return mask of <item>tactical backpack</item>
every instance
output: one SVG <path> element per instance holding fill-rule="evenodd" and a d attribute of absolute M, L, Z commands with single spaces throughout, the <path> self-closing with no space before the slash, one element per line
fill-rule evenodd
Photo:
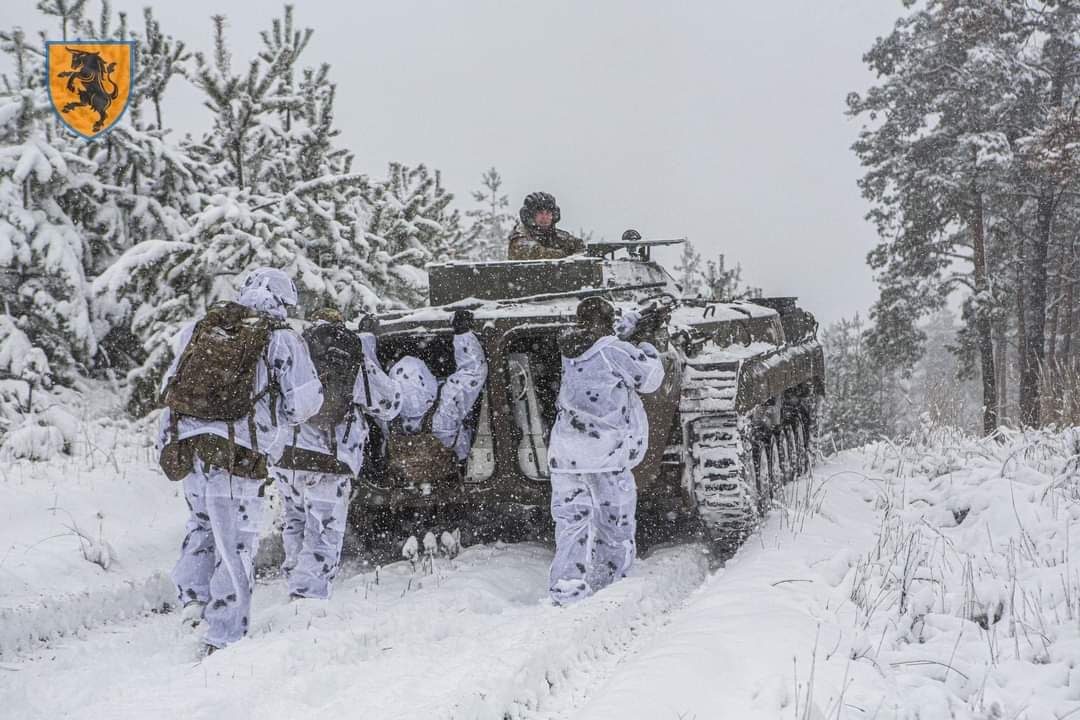
<path fill-rule="evenodd" d="M 358 335 L 339 323 L 322 322 L 309 327 L 303 334 L 323 389 L 323 400 L 321 408 L 308 422 L 333 434 L 333 428 L 345 420 L 353 405 L 353 392 L 357 376 L 361 371 L 365 371 L 365 391 L 368 391 L 363 346 Z M 370 396 L 365 399 L 370 403 Z"/>
<path fill-rule="evenodd" d="M 402 420 L 396 419 L 390 423 L 387 441 L 387 469 L 390 477 L 402 482 L 417 483 L 432 483 L 446 478 L 448 474 L 447 469 L 460 466 L 454 450 L 446 447 L 432 432 L 432 418 L 438 404 L 436 401 L 423 417 L 419 432 L 411 433 L 405 431 Z"/>
<path fill-rule="evenodd" d="M 161 465 L 170 479 L 178 480 L 191 471 L 193 450 L 197 450 L 204 460 L 246 477 L 266 477 L 265 459 L 259 452 L 254 406 L 264 395 L 269 395 L 272 422 L 276 425 L 276 398 L 279 389 L 271 373 L 265 390 L 256 393 L 258 363 L 261 357 L 271 369 L 267 353 L 272 332 L 288 328 L 284 322 L 235 302 L 223 301 L 211 305 L 203 319 L 196 323 L 190 340 L 180 356 L 176 371 L 161 395 L 160 402 L 170 408 L 172 416 L 172 440 L 162 452 Z M 181 442 L 178 438 L 179 415 L 228 423 L 229 439 L 225 441 L 212 435 L 201 435 Z M 239 446 L 234 442 L 234 423 L 247 416 L 252 449 Z"/>
<path fill-rule="evenodd" d="M 276 466 L 281 468 L 334 474 L 351 474 L 351 469 L 337 458 L 337 444 L 336 427 L 347 419 L 343 440 L 347 441 L 356 417 L 351 411 L 354 405 L 353 390 L 358 373 L 363 373 L 365 400 L 370 404 L 370 391 L 362 342 L 358 335 L 348 330 L 342 323 L 324 322 L 309 327 L 303 334 L 323 390 L 323 401 L 319 411 L 307 421 L 328 434 L 330 449 L 329 454 L 298 447 L 299 427 L 294 429 L 292 444 L 286 447 Z"/>

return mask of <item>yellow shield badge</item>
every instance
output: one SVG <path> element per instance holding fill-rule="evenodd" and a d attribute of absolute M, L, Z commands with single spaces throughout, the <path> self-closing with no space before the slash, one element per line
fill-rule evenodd
<path fill-rule="evenodd" d="M 46 82 L 53 107 L 61 121 L 72 131 L 87 139 L 93 139 L 113 128 L 126 109 L 131 92 L 134 60 L 134 41 L 46 41 Z"/>

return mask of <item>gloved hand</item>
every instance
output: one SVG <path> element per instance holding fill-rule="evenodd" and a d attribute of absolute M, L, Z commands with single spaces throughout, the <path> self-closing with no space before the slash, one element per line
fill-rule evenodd
<path fill-rule="evenodd" d="M 614 327 L 616 336 L 621 340 L 627 341 L 633 336 L 642 317 L 639 311 L 633 309 L 629 309 L 623 311 L 620 317 L 615 320 Z"/>
<path fill-rule="evenodd" d="M 460 309 L 455 312 L 451 321 L 451 325 L 455 334 L 462 334 L 472 330 L 474 318 L 473 313 L 468 310 Z"/>
<path fill-rule="evenodd" d="M 371 313 L 367 313 L 365 312 L 360 315 L 357 322 L 358 324 L 358 333 L 373 333 L 378 329 L 379 325 L 377 316 Z"/>

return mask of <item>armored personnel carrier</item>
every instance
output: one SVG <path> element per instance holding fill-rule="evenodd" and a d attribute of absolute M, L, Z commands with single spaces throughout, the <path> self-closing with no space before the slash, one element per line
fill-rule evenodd
<path fill-rule="evenodd" d="M 520 529 L 546 518 L 551 495 L 546 450 L 562 373 L 556 335 L 574 323 L 577 304 L 587 295 L 604 295 L 620 309 L 645 310 L 644 334 L 661 352 L 666 374 L 660 390 L 643 397 L 650 428 L 648 454 L 634 472 L 638 489 L 639 514 L 675 527 L 690 519 L 719 547 L 732 547 L 744 538 L 777 488 L 809 469 L 818 402 L 824 393 L 823 356 L 813 316 L 797 306 L 794 298 L 764 298 L 723 303 L 684 298 L 672 277 L 650 257 L 653 246 L 677 241 L 592 244 L 586 254 L 558 260 L 434 264 L 429 267 L 430 307 L 380 317 L 379 354 L 387 367 L 405 354 L 422 358 L 443 379 L 453 371 L 451 316 L 459 308 L 471 309 L 490 366 L 486 387 L 474 412 L 475 442 L 466 464 L 446 467 L 442 479 L 420 483 L 390 475 L 378 462 L 370 462 L 354 496 L 352 517 L 362 532 L 396 523 L 406 534 L 431 523 L 489 525 L 493 534 L 521 538 Z"/>

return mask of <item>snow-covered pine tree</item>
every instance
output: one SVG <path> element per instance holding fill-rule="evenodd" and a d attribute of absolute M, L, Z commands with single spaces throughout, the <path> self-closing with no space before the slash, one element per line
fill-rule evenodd
<path fill-rule="evenodd" d="M 0 32 L 0 49 L 10 58 L 15 74 L 3 76 L 0 97 L 0 283 L 4 288 L 4 314 L 10 316 L 33 345 L 46 353 L 53 372 L 62 380 L 87 367 L 97 348 L 91 325 L 84 260 L 89 252 L 85 239 L 68 208 L 92 207 L 95 165 L 75 152 L 69 135 L 58 130 L 44 85 L 43 51 L 28 44 L 21 29 L 10 32 Z"/>
<path fill-rule="evenodd" d="M 215 49 L 212 62 L 196 54 L 195 84 L 205 92 L 214 115 L 213 127 L 191 151 L 216 169 L 218 189 L 193 225 L 193 241 L 206 252 L 218 274 L 238 276 L 254 265 L 274 265 L 292 274 L 310 302 L 337 304 L 347 314 L 372 307 L 384 293 L 393 294 L 392 259 L 371 243 L 364 226 L 369 214 L 366 200 L 372 187 L 365 175 L 351 172 L 352 154 L 335 146 L 334 103 L 336 88 L 329 80 L 329 65 L 298 72 L 298 60 L 313 34 L 312 28 L 295 29 L 292 6 L 286 6 L 283 17 L 273 21 L 270 30 L 261 33 L 263 48 L 249 64 L 247 75 L 233 74 L 223 16 L 214 17 Z M 223 204 L 232 206 L 237 213 L 221 214 Z M 234 223 L 242 215 L 247 227 Z M 433 209 L 443 213 L 444 205 Z"/>
<path fill-rule="evenodd" d="M 424 207 L 420 216 L 424 219 L 420 224 L 426 228 L 421 234 L 422 241 L 429 249 L 433 261 L 440 262 L 465 259 L 475 255 L 475 240 L 465 233 L 460 210 L 450 206 L 455 196 L 443 186 L 441 171 L 435 169 L 430 190 L 431 202 Z M 421 165 L 417 169 L 425 167 Z"/>
<path fill-rule="evenodd" d="M 932 2 L 898 21 L 892 35 L 877 41 L 865 58 L 883 81 L 863 96 L 854 93 L 848 98 L 849 114 L 871 117 L 854 148 L 868 171 L 860 182 L 864 195 L 875 204 L 870 216 L 877 224 L 882 243 L 868 256 L 871 267 L 879 271 L 880 298 L 871 315 L 880 326 L 879 345 L 892 344 L 891 356 L 910 364 L 919 353 L 922 334 L 913 327 L 924 316 L 940 308 L 954 288 L 967 286 L 979 299 L 975 309 L 986 409 L 984 428 L 987 433 L 996 426 L 996 396 L 991 329 L 992 297 L 986 262 L 987 195 L 1001 170 L 1011 162 L 1012 152 L 1005 132 L 1011 103 L 999 101 L 1009 47 L 1012 16 L 1005 6 L 966 1 L 957 3 Z"/>
<path fill-rule="evenodd" d="M 142 34 L 129 32 L 123 12 L 114 26 L 110 18 L 106 2 L 98 26 L 82 23 L 86 36 L 135 39 L 135 73 L 126 115 L 106 137 L 84 145 L 80 152 L 96 164 L 99 183 L 95 213 L 83 230 L 94 238 L 97 256 L 87 272 L 96 276 L 91 286 L 94 329 L 100 341 L 98 362 L 100 366 L 130 368 L 146 361 L 146 351 L 131 330 L 134 316 L 157 292 L 139 277 L 139 263 L 158 263 L 170 255 L 187 249 L 186 237 L 190 229 L 186 214 L 199 209 L 200 179 L 208 169 L 166 141 L 167 129 L 163 128 L 160 104 L 171 78 L 180 72 L 188 57 L 183 44 L 164 33 L 149 7 L 144 13 Z M 142 247 L 132 252 L 133 246 L 143 243 Z"/>
<path fill-rule="evenodd" d="M 52 372 L 44 352 L 33 344 L 10 315 L 0 313 L 0 437 L 21 422 L 23 416 L 35 408 L 36 393 L 49 390 L 52 385 Z"/>
<path fill-rule="evenodd" d="M 103 271 L 117 256 L 140 240 L 153 237 L 177 238 L 188 229 L 183 214 L 196 208 L 188 204 L 196 189 L 190 160 L 165 145 L 165 133 L 160 127 L 159 103 L 169 80 L 186 57 L 182 44 L 163 34 L 149 9 L 144 14 L 145 30 L 141 35 L 128 31 L 126 14 L 121 13 L 113 20 L 108 2 L 103 2 L 101 17 L 97 24 L 84 20 L 79 26 L 85 37 L 135 39 L 135 75 L 125 115 L 109 133 L 98 140 L 82 144 L 81 154 L 94 161 L 98 168 L 95 174 L 101 184 L 94 213 L 85 229 L 93 240 L 94 257 L 88 263 L 88 274 L 95 275 Z M 155 116 L 149 122 L 143 115 L 152 108 Z"/>
<path fill-rule="evenodd" d="M 165 92 L 174 75 L 184 75 L 186 63 L 191 57 L 184 43 L 161 31 L 160 24 L 154 16 L 152 7 L 145 7 L 144 12 L 144 27 L 143 36 L 136 48 L 136 88 L 141 96 L 145 97 L 153 106 L 155 126 L 159 130 L 164 130 L 161 102 Z"/>
<path fill-rule="evenodd" d="M 1048 0 L 1026 4 L 1025 29 L 1029 32 L 1019 60 L 1032 73 L 1034 82 L 1028 81 L 1016 89 L 1023 120 L 1016 142 L 1017 157 L 1014 191 L 1030 205 L 1033 218 L 1024 237 L 1024 260 L 1022 272 L 1023 350 L 1020 356 L 1020 421 L 1033 426 L 1056 419 L 1044 417 L 1042 390 L 1053 354 L 1046 349 L 1056 343 L 1056 320 L 1050 307 L 1061 301 L 1053 295 L 1061 278 L 1050 270 L 1055 256 L 1065 257 L 1076 232 L 1061 232 L 1080 200 L 1080 120 L 1076 117 L 1080 99 L 1080 75 L 1075 71 L 1080 62 L 1080 6 L 1074 3 Z M 1058 403 L 1050 402 L 1050 410 Z"/>
<path fill-rule="evenodd" d="M 424 303 L 427 286 L 427 274 L 423 268 L 426 263 L 466 258 L 471 252 L 470 242 L 461 228 L 460 212 L 449 208 L 453 195 L 442 186 L 440 172 L 431 172 L 422 164 L 412 168 L 399 163 L 390 163 L 386 180 L 372 183 L 365 190 L 367 218 L 365 236 L 371 245 L 384 255 L 389 274 L 397 282 L 389 289 L 389 297 L 405 305 L 416 306 Z"/>
<path fill-rule="evenodd" d="M 130 248 L 99 281 L 99 290 L 114 297 L 109 304 L 130 313 L 131 331 L 140 341 L 142 363 L 130 373 L 129 411 L 141 415 L 153 407 L 158 380 L 172 358 L 171 341 L 184 323 L 197 318 L 217 299 L 232 296 L 234 280 L 253 265 L 274 265 L 294 273 L 310 265 L 303 251 L 295 219 L 279 217 L 276 206 L 282 197 L 271 185 L 282 181 L 270 172 L 271 161 L 284 144 L 278 112 L 300 105 L 299 99 L 282 79 L 290 77 L 298 48 L 293 42 L 265 42 L 264 50 L 248 64 L 246 74 L 233 73 L 224 15 L 213 16 L 214 50 L 210 59 L 196 52 L 190 79 L 205 95 L 212 117 L 211 129 L 198 141 L 183 141 L 179 154 L 201 169 L 193 179 L 198 191 L 189 195 L 188 227 L 180 239 L 153 238 Z"/>
<path fill-rule="evenodd" d="M 15 72 L 0 79 L 0 299 L 0 435 L 0 461 L 21 457 L 44 459 L 69 448 L 73 422 L 56 397 L 64 385 L 73 385 L 78 375 L 85 372 L 97 348 L 87 301 L 86 259 L 90 256 L 87 238 L 80 227 L 99 187 L 93 164 L 77 154 L 77 141 L 57 126 L 44 84 L 44 57 L 37 42 L 30 46 L 22 30 L 0 31 L 0 51 L 7 55 Z M 65 5 L 66 20 L 71 23 L 76 15 Z"/>
<path fill-rule="evenodd" d="M 1076 193 L 1076 119 L 1062 120 L 1080 92 L 1075 69 L 1079 55 L 1080 6 L 1055 2 L 986 2 L 982 0 L 935 0 L 917 5 L 896 23 L 893 33 L 878 40 L 864 58 L 880 79 L 867 93 L 848 96 L 849 113 L 868 120 L 854 148 L 867 170 L 859 185 L 874 205 L 870 216 L 877 224 L 882 241 L 868 259 L 878 273 L 882 296 L 874 310 L 874 320 L 904 358 L 918 356 L 918 333 L 909 326 L 939 307 L 957 290 L 970 294 L 967 317 L 978 356 L 983 389 L 985 433 L 997 425 L 997 385 L 1005 376 L 996 367 L 1005 353 L 994 344 L 1006 341 L 995 329 L 1008 305 L 1017 311 L 1017 336 L 1022 349 L 1020 388 L 1021 422 L 1039 423 L 1038 375 L 1044 359 L 1051 259 L 1064 256 L 1064 249 L 1054 248 L 1056 220 Z M 993 257 L 995 237 L 1007 237 L 1008 261 Z M 1009 284 L 1017 291 L 1013 303 L 999 288 Z M 1006 267 L 1016 272 L 1016 282 L 999 274 Z"/>
<path fill-rule="evenodd" d="M 701 274 L 702 290 L 706 298 L 716 301 L 724 301 L 757 297 L 761 297 L 761 290 L 755 286 L 744 285 L 742 278 L 742 269 L 740 264 L 727 268 L 725 260 L 725 255 L 721 253 L 716 260 L 708 260 L 704 270 Z"/>
<path fill-rule="evenodd" d="M 700 297 L 703 289 L 701 264 L 701 254 L 695 250 L 692 242 L 688 241 L 683 244 L 679 263 L 675 266 L 676 276 L 684 297 Z"/>
<path fill-rule="evenodd" d="M 8 462 L 17 458 L 43 460 L 69 450 L 74 436 L 75 419 L 66 407 L 67 403 L 53 393 L 61 388 L 53 388 L 51 370 L 44 352 L 33 344 L 8 315 L 0 314 L 0 462 Z"/>
<path fill-rule="evenodd" d="M 866 327 L 857 313 L 852 320 L 843 319 L 826 327 L 820 336 L 824 348 L 829 389 L 822 406 L 822 416 L 819 423 L 820 447 L 827 451 L 851 448 L 890 434 L 889 414 L 894 402 L 895 385 L 889 382 L 887 371 L 876 361 L 867 344 Z"/>
<path fill-rule="evenodd" d="M 190 153 L 213 169 L 213 177 L 205 179 L 211 188 L 236 188 L 235 194 L 271 189 L 259 183 L 267 178 L 263 171 L 267 162 L 280 147 L 281 128 L 276 122 L 276 110 L 296 106 L 300 102 L 282 83 L 282 79 L 291 75 L 295 56 L 292 47 L 278 47 L 276 52 L 264 51 L 248 63 L 247 72 L 236 72 L 232 65 L 232 55 L 226 32 L 226 16 L 213 15 L 213 53 L 209 59 L 202 53 L 195 53 L 195 66 L 191 73 L 191 82 L 206 95 L 204 102 L 212 114 L 211 127 L 199 141 L 185 143 Z M 282 89 L 289 93 L 284 96 L 278 94 Z"/>
<path fill-rule="evenodd" d="M 398 297 L 397 288 L 403 284 L 393 270 L 394 258 L 368 233 L 370 184 L 364 175 L 351 172 L 351 154 L 334 146 L 334 85 L 329 82 L 329 66 L 297 71 L 298 59 L 313 31 L 294 29 L 292 7 L 286 6 L 284 17 L 273 20 L 270 30 L 261 33 L 263 48 L 241 74 L 233 73 L 224 17 L 214 16 L 214 52 L 210 58 L 196 54 L 192 80 L 205 94 L 213 114 L 212 127 L 199 141 L 181 145 L 200 166 L 198 208 L 189 218 L 190 228 L 179 241 L 154 241 L 134 247 L 118 262 L 116 271 L 132 293 L 146 293 L 138 304 L 133 301 L 132 328 L 144 348 L 145 361 L 133 374 L 129 410 L 139 415 L 152 407 L 157 379 L 172 357 L 169 341 L 184 322 L 199 317 L 210 303 L 233 294 L 236 281 L 249 269 L 262 265 L 282 268 L 295 278 L 307 311 L 329 303 L 352 315 Z M 417 212 L 422 219 L 431 210 L 460 236 L 456 216 L 444 208 L 449 197 L 435 180 L 429 191 L 439 201 Z"/>
<path fill-rule="evenodd" d="M 78 35 L 80 25 L 83 21 L 86 8 L 87 0 L 39 0 L 36 6 L 38 10 L 47 16 L 56 17 L 59 26 L 61 39 L 68 40 L 70 31 Z"/>
<path fill-rule="evenodd" d="M 955 314 L 946 307 L 928 318 L 922 328 L 926 338 L 922 356 L 916 364 L 912 373 L 911 396 L 918 414 L 926 413 L 931 424 L 949 426 L 967 432 L 977 432 L 981 426 L 981 387 L 971 372 L 965 372 L 965 364 L 971 364 L 975 356 L 962 357 L 957 346 L 957 336 L 963 337 L 963 331 L 971 329 L 971 325 L 957 327 Z"/>
<path fill-rule="evenodd" d="M 384 306 L 383 297 L 395 284 L 383 257 L 364 235 L 365 212 L 364 191 L 371 186 L 366 175 L 352 172 L 353 154 L 334 145 L 334 139 L 341 133 L 334 125 L 334 105 L 336 86 L 328 80 L 330 67 L 325 64 L 317 69 L 305 68 L 295 94 L 304 101 L 298 106 L 284 108 L 282 150 L 276 155 L 272 176 L 286 181 L 272 191 L 281 193 L 281 200 L 275 207 L 279 216 L 293 219 L 312 268 L 296 277 L 303 307 L 309 311 L 325 305 L 333 306 L 349 317 Z M 286 34 L 292 23 L 286 16 Z"/>
<path fill-rule="evenodd" d="M 476 246 L 472 256 L 476 259 L 484 261 L 495 260 L 505 260 L 507 256 L 507 239 L 515 218 L 506 210 L 510 204 L 508 195 L 501 193 L 503 179 L 494 166 L 482 175 L 482 188 L 472 192 L 473 198 L 481 207 L 466 212 L 466 216 L 474 219 L 468 235 L 475 239 Z"/>
<path fill-rule="evenodd" d="M 674 268 L 684 297 L 698 297 L 714 301 L 728 301 L 762 296 L 760 288 L 743 284 L 741 264 L 737 264 L 733 267 L 727 267 L 725 255 L 721 253 L 715 260 L 710 260 L 702 264 L 702 257 L 691 242 L 685 242 L 683 247 L 679 262 Z"/>

